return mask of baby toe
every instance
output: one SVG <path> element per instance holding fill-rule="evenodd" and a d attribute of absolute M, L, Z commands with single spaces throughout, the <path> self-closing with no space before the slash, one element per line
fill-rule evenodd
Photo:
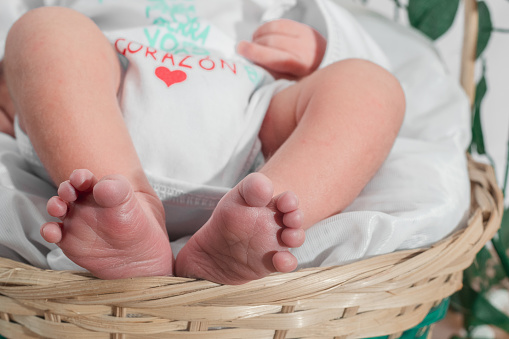
<path fill-rule="evenodd" d="M 54 196 L 48 200 L 47 206 L 46 206 L 48 214 L 54 217 L 62 219 L 64 218 L 67 212 L 68 207 L 67 203 L 60 198 L 61 197 Z"/>
<path fill-rule="evenodd" d="M 272 259 L 273 265 L 277 272 L 287 273 L 292 271 L 296 268 L 298 263 L 296 258 L 289 252 L 285 251 L 282 251 L 275 253 Z"/>
<path fill-rule="evenodd" d="M 290 191 L 286 191 L 278 196 L 276 205 L 278 210 L 283 213 L 288 213 L 294 211 L 298 208 L 299 204 L 299 200 L 297 196 L 294 192 Z"/>
<path fill-rule="evenodd" d="M 62 182 L 59 186 L 57 192 L 59 197 L 64 201 L 68 202 L 72 202 L 76 200 L 78 196 L 78 194 L 75 188 L 70 182 L 69 180 Z"/>
<path fill-rule="evenodd" d="M 239 192 L 247 204 L 252 207 L 264 207 L 268 205 L 272 198 L 274 190 L 274 188 L 271 180 L 263 174 L 259 173 L 252 173 L 242 180 L 239 186 Z"/>
<path fill-rule="evenodd" d="M 57 243 L 61 241 L 62 239 L 62 233 L 61 224 L 54 222 L 50 222 L 43 224 L 40 231 L 43 238 L 45 240 L 50 243 Z"/>
<path fill-rule="evenodd" d="M 131 196 L 132 188 L 129 182 L 126 178 L 121 175 L 110 175 L 103 178 L 94 186 L 93 191 L 93 195 L 95 200 L 100 206 L 105 207 L 114 207 L 118 206 L 127 200 Z"/>
<path fill-rule="evenodd" d="M 80 191 L 90 191 L 97 182 L 97 180 L 95 176 L 92 172 L 87 169 L 80 169 L 73 171 L 70 176 L 69 180 L 73 187 Z"/>
<path fill-rule="evenodd" d="M 303 222 L 304 218 L 303 212 L 299 209 L 295 210 L 291 212 L 283 214 L 283 223 L 286 227 L 295 229 L 300 228 L 303 226 Z"/>
<path fill-rule="evenodd" d="M 303 229 L 297 229 L 285 228 L 281 233 L 281 240 L 284 244 L 286 246 L 290 248 L 296 248 L 302 246 L 305 240 L 305 233 Z"/>

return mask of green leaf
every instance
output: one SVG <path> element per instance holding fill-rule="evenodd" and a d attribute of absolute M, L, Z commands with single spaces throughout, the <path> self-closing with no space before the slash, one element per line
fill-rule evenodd
<path fill-rule="evenodd" d="M 435 40 L 446 32 L 451 26 L 455 18 L 459 3 L 459 0 L 409 0 L 407 9 L 409 21 L 411 25 L 419 30 L 432 39 Z"/>
<path fill-rule="evenodd" d="M 486 291 L 497 285 L 507 277 L 506 272 L 499 254 L 491 251 L 485 246 L 477 254 L 473 265 L 472 265 L 464 271 L 465 279 L 473 288 L 474 284 L 479 291 Z"/>
<path fill-rule="evenodd" d="M 487 5 L 484 1 L 480 1 L 478 4 L 479 21 L 478 28 L 478 38 L 476 52 L 476 59 L 480 56 L 487 46 L 490 39 L 493 28 L 491 17 L 489 9 Z"/>
<path fill-rule="evenodd" d="M 472 325 L 474 326 L 486 324 L 495 326 L 509 333 L 509 317 L 505 314 L 493 306 L 483 295 L 479 295 L 476 300 L 473 307 L 473 320 Z"/>
<path fill-rule="evenodd" d="M 476 87 L 476 93 L 474 105 L 474 114 L 472 128 L 472 142 L 471 149 L 474 145 L 478 154 L 486 154 L 483 135 L 481 119 L 481 104 L 487 91 L 487 84 L 485 76 L 483 70 L 483 75 Z"/>
<path fill-rule="evenodd" d="M 492 239 L 491 242 L 500 262 L 500 265 L 504 272 L 504 276 L 509 277 L 509 258 L 506 251 L 508 247 L 508 243 L 509 219 L 509 208 L 505 208 L 504 211 L 500 228 Z"/>
<path fill-rule="evenodd" d="M 464 328 L 470 328 L 471 324 L 474 319 L 473 314 L 473 306 L 476 299 L 479 295 L 468 283 L 467 279 L 463 279 L 464 284 L 463 288 L 452 296 L 451 297 L 451 308 L 462 314 L 464 319 Z"/>
<path fill-rule="evenodd" d="M 462 313 L 466 320 L 468 320 L 471 314 L 472 307 L 474 303 L 476 298 L 480 294 L 474 290 L 471 286 L 468 278 L 464 276 L 463 281 L 463 288 L 451 296 L 451 308 L 458 312 Z"/>
<path fill-rule="evenodd" d="M 509 259 L 506 254 L 506 249 L 504 245 L 500 236 L 500 232 L 497 232 L 491 241 L 500 262 L 500 266 L 499 264 L 497 268 L 501 268 L 502 269 L 504 274 L 503 276 L 509 276 Z"/>
<path fill-rule="evenodd" d="M 502 219 L 500 230 L 500 238 L 504 247 L 505 248 L 509 249 L 509 207 L 505 207 Z"/>
<path fill-rule="evenodd" d="M 509 332 L 509 317 L 504 313 L 494 307 L 484 295 L 484 293 L 477 293 L 468 285 L 464 285 L 463 289 L 456 293 L 453 297 L 454 301 L 453 308 L 462 313 L 464 317 L 465 327 L 468 330 L 475 326 L 484 325 L 492 325 Z"/>

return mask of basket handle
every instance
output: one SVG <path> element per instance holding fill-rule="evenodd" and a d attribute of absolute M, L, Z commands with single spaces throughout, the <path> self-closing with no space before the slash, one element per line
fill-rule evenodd
<path fill-rule="evenodd" d="M 465 0 L 465 17 L 464 30 L 461 61 L 460 80 L 461 85 L 465 91 L 470 101 L 470 106 L 473 107 L 475 98 L 475 81 L 474 77 L 478 32 L 478 9 L 477 0 Z"/>

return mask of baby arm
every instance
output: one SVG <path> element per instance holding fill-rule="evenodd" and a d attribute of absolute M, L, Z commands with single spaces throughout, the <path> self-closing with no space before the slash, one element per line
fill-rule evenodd
<path fill-rule="evenodd" d="M 2 132 L 14 136 L 13 119 L 14 121 L 14 106 L 7 89 L 3 71 L 3 62 L 4 61 L 0 60 L 0 133 Z"/>
<path fill-rule="evenodd" d="M 238 53 L 258 65 L 264 68 L 268 71 L 277 79 L 284 78 L 293 80 L 302 78 L 310 74 L 316 70 L 322 61 L 327 45 L 327 41 L 323 36 L 310 26 L 288 19 L 278 19 L 280 20 L 271 21 L 260 26 L 253 35 L 252 42 L 242 41 L 238 44 L 237 49 Z"/>

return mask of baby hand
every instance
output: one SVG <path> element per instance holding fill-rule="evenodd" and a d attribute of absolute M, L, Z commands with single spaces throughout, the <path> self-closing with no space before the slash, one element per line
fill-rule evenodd
<path fill-rule="evenodd" d="M 324 56 L 327 43 L 325 38 L 315 30 L 309 26 L 292 20 L 284 19 L 280 19 L 265 23 L 258 28 L 253 35 L 252 42 L 242 41 L 237 45 L 237 52 L 254 63 L 264 68 L 272 74 L 275 78 L 298 79 L 310 74 L 318 68 Z"/>

